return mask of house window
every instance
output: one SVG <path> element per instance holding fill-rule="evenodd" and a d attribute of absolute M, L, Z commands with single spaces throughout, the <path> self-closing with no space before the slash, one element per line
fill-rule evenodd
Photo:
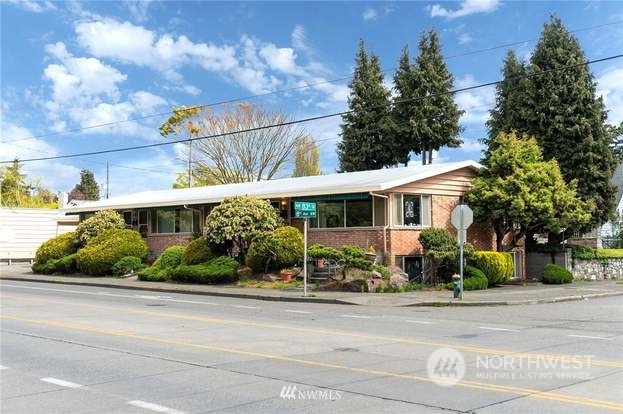
<path fill-rule="evenodd" d="M 430 195 L 408 194 L 394 194 L 393 202 L 394 206 L 394 225 L 401 226 L 406 226 L 429 227 L 431 223 Z"/>
<path fill-rule="evenodd" d="M 416 281 L 421 282 L 423 277 L 423 258 L 420 256 L 396 256 L 395 265 L 403 269 L 404 272 L 407 273 L 410 281 Z"/>
<path fill-rule="evenodd" d="M 327 228 L 344 227 L 345 218 L 344 211 L 344 201 L 328 201 L 324 202 L 318 202 L 317 205 L 318 223 L 318 227 Z"/>
<path fill-rule="evenodd" d="M 345 203 L 346 223 L 346 227 L 367 227 L 372 226 L 372 203 L 368 200 L 346 200 Z"/>
<path fill-rule="evenodd" d="M 200 213 L 201 212 L 189 209 L 159 209 L 151 211 L 151 232 L 159 234 L 176 233 L 190 233 L 199 231 L 200 223 Z"/>
<path fill-rule="evenodd" d="M 132 224 L 133 218 L 133 212 L 131 211 L 124 211 L 123 214 L 124 221 L 126 225 L 126 226 L 131 227 L 133 223 Z"/>
<path fill-rule="evenodd" d="M 367 193 L 355 193 L 353 194 L 344 194 L 330 195 L 319 197 L 308 197 L 296 199 L 296 201 L 306 201 L 316 203 L 316 211 L 317 217 L 309 220 L 310 228 L 353 228 L 362 227 L 381 226 L 385 225 L 385 212 L 384 199 L 376 200 Z M 294 209 L 294 199 L 291 203 L 291 208 Z"/>

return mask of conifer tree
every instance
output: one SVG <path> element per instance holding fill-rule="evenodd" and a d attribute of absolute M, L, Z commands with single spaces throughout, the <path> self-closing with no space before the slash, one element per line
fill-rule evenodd
<path fill-rule="evenodd" d="M 383 77 L 378 57 L 371 53 L 369 57 L 365 49 L 363 40 L 360 39 L 353 78 L 349 85 L 350 89 L 350 95 L 348 101 L 350 112 L 342 116 L 341 135 L 342 140 L 338 144 L 339 167 L 340 171 L 345 172 L 379 169 L 396 163 L 391 139 L 390 94 L 383 84 Z"/>
<path fill-rule="evenodd" d="M 421 144 L 415 130 L 414 131 L 412 120 L 417 116 L 416 109 L 417 93 L 419 88 L 417 75 L 415 66 L 411 64 L 409 55 L 408 46 L 405 46 L 401 54 L 398 67 L 394 75 L 394 85 L 396 92 L 392 106 L 393 138 L 397 161 L 401 163 L 408 163 L 412 151 L 417 155 L 421 155 Z"/>

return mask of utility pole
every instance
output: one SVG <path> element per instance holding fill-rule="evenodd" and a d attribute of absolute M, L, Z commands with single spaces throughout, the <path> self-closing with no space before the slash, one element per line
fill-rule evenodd
<path fill-rule="evenodd" d="M 109 197 L 109 163 L 107 160 L 106 167 L 107 167 L 106 172 L 106 199 L 110 198 Z"/>
<path fill-rule="evenodd" d="M 188 188 L 191 188 L 192 186 L 192 181 L 191 183 L 192 177 L 192 142 L 190 139 L 188 144 L 189 146 L 188 169 Z"/>

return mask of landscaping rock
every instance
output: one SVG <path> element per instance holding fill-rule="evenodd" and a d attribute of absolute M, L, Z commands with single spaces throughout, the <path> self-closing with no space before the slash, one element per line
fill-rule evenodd
<path fill-rule="evenodd" d="M 389 283 L 391 286 L 396 287 L 400 287 L 408 283 L 409 279 L 408 274 L 405 273 L 401 271 L 393 271 L 390 276 Z"/>

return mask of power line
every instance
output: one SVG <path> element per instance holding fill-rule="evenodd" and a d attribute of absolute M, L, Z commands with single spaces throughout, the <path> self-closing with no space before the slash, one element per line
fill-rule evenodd
<path fill-rule="evenodd" d="M 188 143 L 203 139 L 209 139 L 233 135 L 236 134 L 254 132 L 259 130 L 305 123 L 340 116 L 353 112 L 353 109 L 344 111 L 321 115 L 269 125 L 222 133 L 192 138 L 142 145 L 97 151 L 48 157 L 35 158 L 20 160 L 20 162 L 25 162 L 40 161 L 71 158 L 120 152 L 142 149 L 152 148 L 180 143 Z M 431 94 L 423 97 L 418 97 L 400 100 L 396 102 L 417 102 L 439 96 L 455 94 L 486 87 L 497 85 L 512 79 L 513 80 L 535 77 L 548 73 L 557 72 L 583 66 L 587 66 L 591 64 L 613 60 L 623 57 L 623 53 L 599 59 L 591 60 L 576 64 L 563 66 L 512 78 L 489 82 L 457 89 L 450 91 Z M 0 161 L 0 164 L 12 163 L 13 160 Z M 371 109 L 378 108 L 379 106 L 370 108 Z"/>
<path fill-rule="evenodd" d="M 279 94 L 312 88 L 316 86 L 335 83 L 352 79 L 352 75 L 347 76 L 334 79 L 308 83 L 304 85 L 257 94 L 204 104 L 195 105 L 188 108 L 187 110 L 208 108 Z M 74 133 L 82 131 L 127 123 L 170 115 L 172 111 L 163 112 L 157 113 L 99 124 L 95 124 L 56 132 L 47 133 L 21 138 L 0 140 L 0 143 L 9 143 Z M 531 42 L 539 40 L 538 38 L 534 38 L 525 40 L 506 43 L 486 48 L 473 50 L 444 57 L 445 60 L 468 56 Z M 574 33 L 591 30 L 623 23 L 623 20 L 616 21 L 568 31 Z M 396 70 L 396 66 L 381 71 L 385 73 Z"/>

